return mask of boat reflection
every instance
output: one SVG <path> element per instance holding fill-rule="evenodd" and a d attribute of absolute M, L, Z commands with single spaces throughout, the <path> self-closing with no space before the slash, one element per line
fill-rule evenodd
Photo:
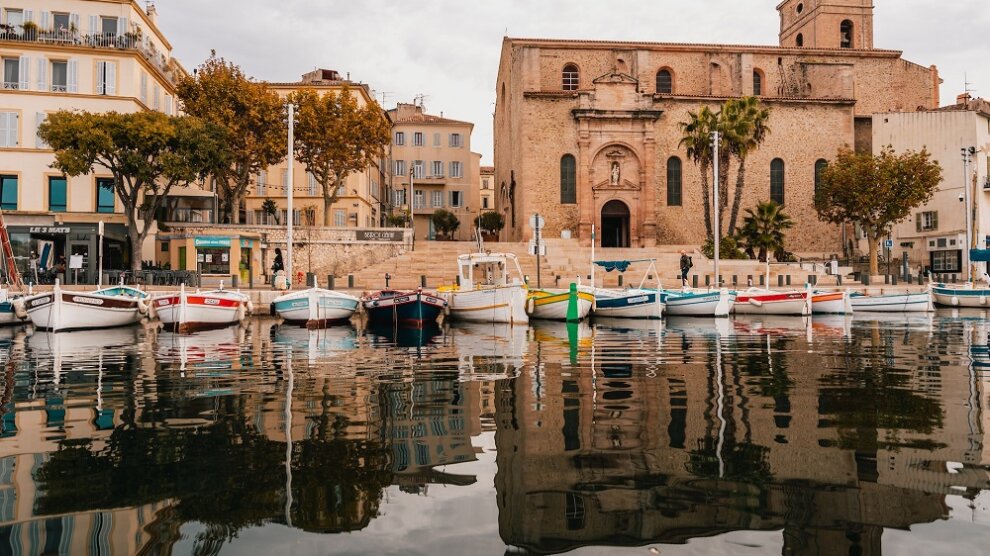
<path fill-rule="evenodd" d="M 369 323 L 366 333 L 370 335 L 372 340 L 372 345 L 381 346 L 391 346 L 411 348 L 421 348 L 429 345 L 443 333 L 441 328 L 436 322 L 426 322 L 420 327 L 398 327 L 388 323 Z"/>

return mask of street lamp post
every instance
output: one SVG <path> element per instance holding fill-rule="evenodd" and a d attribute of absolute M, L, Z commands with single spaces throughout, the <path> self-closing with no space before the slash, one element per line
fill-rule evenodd
<path fill-rule="evenodd" d="M 288 134 L 287 143 L 288 159 L 286 181 L 287 211 L 287 256 L 284 265 L 289 286 L 292 284 L 293 225 L 293 185 L 294 139 L 294 104 L 288 103 Z"/>
<path fill-rule="evenodd" d="M 713 202 L 714 206 L 714 224 L 713 228 L 714 234 L 714 279 L 716 288 L 721 288 L 719 271 L 720 253 L 720 226 L 719 203 L 719 161 L 720 133 L 716 131 L 712 133 L 714 176 L 714 198 Z"/>
<path fill-rule="evenodd" d="M 415 208 L 414 203 L 414 181 L 415 165 L 410 163 L 409 178 L 409 199 L 407 200 L 409 207 L 409 217 L 412 236 L 412 250 L 415 250 L 415 229 L 414 212 Z"/>
<path fill-rule="evenodd" d="M 976 151 L 975 147 L 965 147 L 961 149 L 964 170 L 963 175 L 964 179 L 963 196 L 963 201 L 965 213 L 965 242 L 962 259 L 966 273 L 967 282 L 972 282 L 973 279 L 970 258 L 970 250 L 973 246 L 972 229 L 972 214 L 973 210 L 971 204 L 971 183 L 969 165 Z"/>

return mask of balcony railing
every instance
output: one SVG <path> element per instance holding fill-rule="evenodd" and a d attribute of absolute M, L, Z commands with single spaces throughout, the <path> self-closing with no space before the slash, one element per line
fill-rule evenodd
<path fill-rule="evenodd" d="M 152 43 L 144 43 L 141 33 L 132 33 L 114 34 L 110 33 L 85 35 L 77 31 L 59 30 L 26 30 L 8 25 L 0 25 L 0 42 L 41 43 L 39 44 L 70 46 L 85 46 L 95 48 L 134 51 L 140 53 L 142 57 L 158 69 L 173 83 L 177 82 L 179 77 L 167 56 L 155 48 Z"/>
<path fill-rule="evenodd" d="M 176 208 L 168 211 L 164 210 L 160 211 L 160 215 L 159 220 L 163 222 L 176 223 L 213 223 L 213 209 Z"/>

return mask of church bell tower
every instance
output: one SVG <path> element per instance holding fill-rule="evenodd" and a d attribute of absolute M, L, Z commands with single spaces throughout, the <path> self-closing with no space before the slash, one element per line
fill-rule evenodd
<path fill-rule="evenodd" d="M 827 49 L 873 49 L 873 0 L 785 0 L 777 6 L 780 17 L 780 30 L 779 39 L 781 47 L 797 47 Z"/>

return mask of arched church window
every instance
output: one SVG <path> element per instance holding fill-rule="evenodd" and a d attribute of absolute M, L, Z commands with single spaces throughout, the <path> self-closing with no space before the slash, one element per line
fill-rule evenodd
<path fill-rule="evenodd" d="M 573 64 L 568 64 L 564 66 L 562 74 L 562 88 L 566 91 L 573 91 L 579 89 L 579 71 L 577 66 Z"/>
<path fill-rule="evenodd" d="M 853 22 L 850 20 L 844 20 L 840 26 L 840 48 L 853 48 Z"/>
<path fill-rule="evenodd" d="M 816 196 L 820 188 L 821 179 L 821 175 L 824 170 L 828 164 L 827 160 L 823 159 L 820 159 L 816 161 L 814 169 L 814 191 Z"/>
<path fill-rule="evenodd" d="M 770 200 L 782 206 L 784 205 L 785 197 L 785 165 L 783 160 L 779 158 L 775 158 L 771 163 L 770 170 Z"/>
<path fill-rule="evenodd" d="M 668 158 L 667 165 L 667 206 L 682 206 L 682 162 L 677 156 Z"/>
<path fill-rule="evenodd" d="M 673 77 L 671 72 L 667 69 L 660 69 L 656 75 L 656 90 L 658 94 L 672 94 L 673 90 Z"/>
<path fill-rule="evenodd" d="M 796 37 L 796 46 L 799 47 L 803 47 L 804 43 L 803 34 L 799 33 L 798 33 Z"/>
<path fill-rule="evenodd" d="M 760 70 L 754 68 L 753 75 L 753 96 L 761 96 L 763 93 L 763 76 Z"/>
<path fill-rule="evenodd" d="M 561 158 L 560 165 L 560 199 L 561 204 L 576 204 L 576 161 L 574 155 L 566 154 Z"/>

